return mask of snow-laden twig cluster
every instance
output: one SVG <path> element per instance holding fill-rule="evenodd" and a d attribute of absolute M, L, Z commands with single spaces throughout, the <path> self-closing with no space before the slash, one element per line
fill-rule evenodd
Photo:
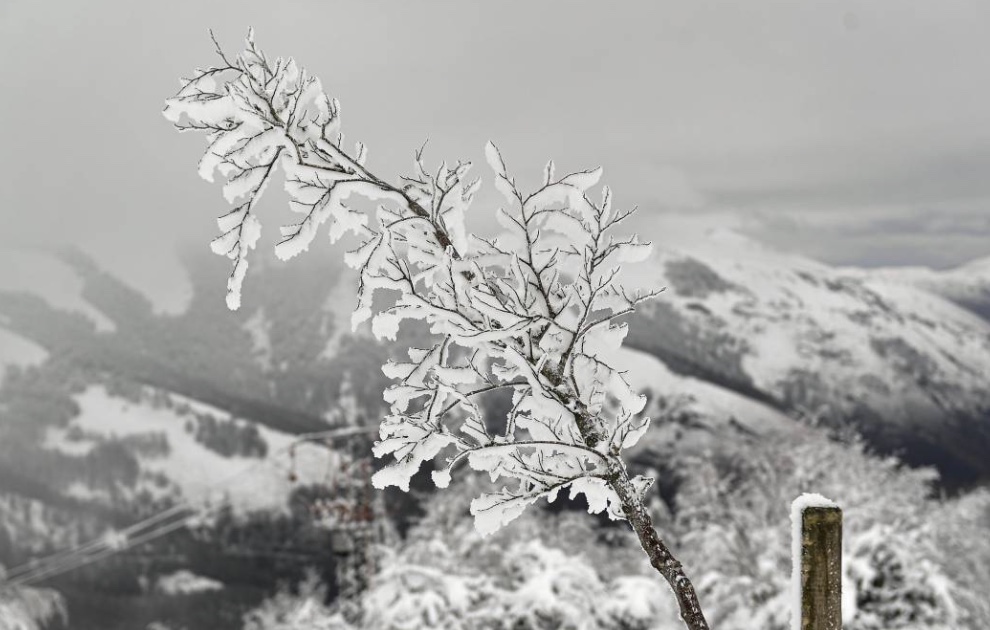
<path fill-rule="evenodd" d="M 362 244 L 345 256 L 347 264 L 361 273 L 354 327 L 369 318 L 376 337 L 395 339 L 401 320 L 425 320 L 438 342 L 430 348 L 410 348 L 407 362 L 386 364 L 383 371 L 398 382 L 384 393 L 392 411 L 382 422 L 376 456 L 393 455 L 395 462 L 374 475 L 375 485 L 404 487 L 424 463 L 443 456 L 433 478 L 440 487 L 448 485 L 452 468 L 460 462 L 510 484 L 477 498 L 471 506 L 479 531 L 492 533 L 541 497 L 553 500 L 561 489 L 586 496 L 590 510 L 622 519 L 626 514 L 612 485 L 625 470 L 619 452 L 635 444 L 650 422 L 640 414 L 646 404 L 609 360 L 626 336 L 626 325 L 615 321 L 657 292 L 628 292 L 616 281 L 620 264 L 648 256 L 649 245 L 618 231 L 633 211 L 615 209 L 607 186 L 595 201 L 588 194 L 600 179 L 600 168 L 557 177 L 550 161 L 539 189 L 526 194 L 517 187 L 496 147 L 489 143 L 485 153 L 507 205 L 496 212 L 505 233 L 489 239 L 468 234 L 463 220 L 480 184 L 468 178 L 469 162 L 428 168 L 419 151 L 413 173 L 393 186 L 366 170 L 364 144 L 347 151 L 340 130 L 339 105 L 293 59 L 268 59 L 248 36 L 246 49 L 234 59 L 218 51 L 223 65 L 198 70 L 167 103 L 164 114 L 178 129 L 206 131 L 210 145 L 200 163 L 199 174 L 210 181 L 217 171 L 225 178 L 224 197 L 236 207 L 218 220 L 222 234 L 211 243 L 214 251 L 235 261 L 228 283 L 228 306 L 237 309 L 249 251 L 255 247 L 262 228 L 254 210 L 277 169 L 282 168 L 291 207 L 303 220 L 282 228 L 275 254 L 286 260 L 307 249 L 320 227 L 326 224 L 332 241 L 353 232 Z M 512 391 L 512 408 L 500 431 L 480 411 L 479 397 L 499 389 Z M 353 194 L 377 202 L 377 211 L 368 214 L 346 204 Z M 376 309 L 374 295 L 382 289 L 398 296 L 390 307 Z M 651 480 L 638 478 L 626 481 L 641 494 Z"/>

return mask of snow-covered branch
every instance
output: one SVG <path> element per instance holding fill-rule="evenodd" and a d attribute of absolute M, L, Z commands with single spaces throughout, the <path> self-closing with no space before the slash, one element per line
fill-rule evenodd
<path fill-rule="evenodd" d="M 437 341 L 431 348 L 409 348 L 407 362 L 389 363 L 382 369 L 397 382 L 384 393 L 392 411 L 381 424 L 375 456 L 392 455 L 395 461 L 374 475 L 374 485 L 408 488 L 411 477 L 425 464 L 446 453 L 446 465 L 433 474 L 438 487 L 449 484 L 451 466 L 460 461 L 508 485 L 476 499 L 471 508 L 480 532 L 493 533 L 540 498 L 554 499 L 561 488 L 585 495 L 590 511 L 630 520 L 645 545 L 662 545 L 655 534 L 647 542 L 642 497 L 652 479 L 628 477 L 620 454 L 645 434 L 650 420 L 640 416 L 647 400 L 634 391 L 612 361 L 626 334 L 626 325 L 614 323 L 658 291 L 629 291 L 619 283 L 620 265 L 648 257 L 650 244 L 617 232 L 635 210 L 616 210 L 608 186 L 592 199 L 601 168 L 556 177 L 553 162 L 547 163 L 542 183 L 535 191 L 520 191 L 496 145 L 488 143 L 484 153 L 506 204 L 495 213 L 505 232 L 489 237 L 468 236 L 464 221 L 481 181 L 469 178 L 470 162 L 426 166 L 422 149 L 416 152 L 412 173 L 393 186 L 366 168 L 367 149 L 360 142 L 348 153 L 340 129 L 340 106 L 293 59 L 267 58 L 249 34 L 245 50 L 232 60 L 218 50 L 223 64 L 196 72 L 166 104 L 164 114 L 181 130 L 206 131 L 209 145 L 198 172 L 209 181 L 217 171 L 225 178 L 224 195 L 237 209 L 219 220 L 222 235 L 214 241 L 214 251 L 235 260 L 228 286 L 228 306 L 237 309 L 250 253 L 262 229 L 255 208 L 277 168 L 282 168 L 290 209 L 304 216 L 301 221 L 282 227 L 276 254 L 286 260 L 306 249 L 324 223 L 332 242 L 351 231 L 361 242 L 344 260 L 361 275 L 353 326 L 370 319 L 376 337 L 395 339 L 403 319 L 424 321 Z M 497 388 L 511 389 L 513 398 L 504 433 L 490 431 L 476 398 Z M 378 208 L 368 214 L 346 204 L 353 194 L 372 201 Z M 389 291 L 395 302 L 376 311 L 375 293 Z"/>

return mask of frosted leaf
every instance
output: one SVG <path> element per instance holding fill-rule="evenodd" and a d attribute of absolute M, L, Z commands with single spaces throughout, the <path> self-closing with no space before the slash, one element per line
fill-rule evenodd
<path fill-rule="evenodd" d="M 452 478 L 449 470 L 438 470 L 432 472 L 431 475 L 436 487 L 441 489 L 449 487 Z"/>
<path fill-rule="evenodd" d="M 234 100 L 225 94 L 202 92 L 195 91 L 196 85 L 190 84 L 176 96 L 168 100 L 162 114 L 171 122 L 180 128 L 218 128 L 238 113 Z"/>
<path fill-rule="evenodd" d="M 559 181 L 546 186 L 527 198 L 524 206 L 527 211 L 533 211 L 558 205 L 566 205 L 578 211 L 587 212 L 590 208 L 590 203 L 585 196 L 586 191 L 597 183 L 603 173 L 601 168 L 591 170 L 578 172 L 567 175 Z M 546 214 L 547 220 L 554 220 L 568 218 L 573 218 L 580 222 L 582 216 L 567 212 L 555 212 Z M 583 234 L 585 238 L 589 235 L 585 230 Z"/>
<path fill-rule="evenodd" d="M 387 339 L 395 342 L 399 327 L 402 317 L 394 312 L 386 311 L 374 316 L 372 320 L 372 333 L 378 339 Z"/>
<path fill-rule="evenodd" d="M 373 475 L 372 483 L 375 488 L 383 489 L 392 485 L 408 492 L 411 478 L 417 473 L 424 462 L 430 461 L 443 449 L 455 441 L 452 437 L 428 430 L 411 422 L 398 422 L 393 425 L 383 424 L 383 432 L 390 436 L 377 443 L 374 448 L 375 455 L 379 457 L 402 449 L 405 454 Z"/>
<path fill-rule="evenodd" d="M 437 365 L 433 370 L 434 374 L 439 378 L 442 383 L 452 386 L 454 385 L 475 383 L 478 379 L 478 375 L 472 368 L 466 367 L 452 367 Z"/>
<path fill-rule="evenodd" d="M 489 165 L 495 174 L 495 187 L 507 200 L 511 202 L 516 200 L 514 186 L 509 178 L 506 170 L 506 166 L 498 149 L 490 140 L 486 145 L 485 150 L 486 159 Z"/>
<path fill-rule="evenodd" d="M 351 269 L 359 269 L 367 264 L 375 249 L 382 245 L 383 234 L 380 234 L 374 238 L 370 239 L 364 243 L 357 249 L 345 254 L 345 262 Z"/>
<path fill-rule="evenodd" d="M 233 129 L 229 131 L 219 131 L 215 133 L 209 146 L 199 162 L 198 173 L 205 181 L 214 182 L 213 175 L 225 162 L 227 154 L 239 143 L 245 140 L 257 131 L 246 124 L 240 123 Z"/>
<path fill-rule="evenodd" d="M 511 212 L 503 208 L 496 209 L 496 219 L 502 228 L 510 231 L 509 233 L 502 236 L 503 244 L 508 246 L 509 249 L 520 249 L 515 246 L 517 241 L 519 245 L 522 245 L 522 239 L 515 237 L 511 233 L 511 231 L 519 228 L 517 220 Z"/>
<path fill-rule="evenodd" d="M 347 233 L 350 232 L 357 234 L 367 228 L 368 218 L 366 214 L 362 212 L 354 210 L 341 203 L 337 208 L 338 212 L 334 215 L 329 234 L 332 243 L 336 242 Z"/>
<path fill-rule="evenodd" d="M 620 247 L 617 251 L 616 256 L 616 261 L 620 263 L 637 263 L 645 261 L 649 259 L 653 251 L 652 243 L 646 242 L 645 243 L 637 241 Z"/>
<path fill-rule="evenodd" d="M 268 165 L 252 167 L 250 170 L 244 170 L 229 179 L 227 184 L 223 188 L 223 195 L 228 203 L 234 203 L 241 200 L 245 197 L 254 194 L 262 184 L 268 175 Z"/>
<path fill-rule="evenodd" d="M 470 513 L 475 517 L 475 530 L 483 536 L 491 535 L 522 514 L 528 506 L 536 502 L 543 493 L 536 491 L 527 491 L 522 489 L 512 492 L 503 488 L 500 492 L 483 494 L 471 501 Z"/>
<path fill-rule="evenodd" d="M 566 176 L 560 180 L 559 184 L 572 187 L 582 192 L 586 191 L 599 182 L 603 171 L 600 167 L 594 169 L 573 173 Z"/>
<path fill-rule="evenodd" d="M 491 169 L 497 174 L 504 175 L 506 171 L 506 166 L 497 147 L 490 139 L 486 144 L 485 149 L 485 157 Z"/>
<path fill-rule="evenodd" d="M 330 233 L 331 242 L 335 242 L 348 231 L 357 232 L 366 229 L 367 216 L 363 213 L 352 210 L 342 203 L 351 194 L 364 192 L 368 190 L 353 180 L 348 179 L 328 183 L 322 195 L 309 206 L 308 213 L 302 222 L 282 228 L 283 240 L 276 245 L 276 255 L 285 260 L 307 250 L 321 225 L 332 218 Z M 298 208 L 306 208 L 303 196 L 296 195 L 295 200 Z M 294 188 L 289 195 L 295 193 Z"/>
<path fill-rule="evenodd" d="M 417 398 L 426 397 L 431 395 L 431 390 L 420 385 L 411 385 L 405 383 L 389 386 L 383 393 L 384 400 L 392 406 L 393 411 L 403 413 L 407 411 L 412 400 Z"/>
<path fill-rule="evenodd" d="M 407 352 L 407 354 L 411 361 L 418 365 L 423 363 L 429 359 L 433 355 L 438 352 L 438 347 L 436 346 L 429 348 L 424 348 L 410 347 Z"/>
<path fill-rule="evenodd" d="M 460 430 L 464 435 L 478 444 L 483 444 L 491 439 L 483 420 L 483 415 L 480 409 L 466 398 L 462 396 L 460 399 L 462 406 L 468 409 L 468 416 L 463 423 Z"/>
<path fill-rule="evenodd" d="M 404 379 L 408 377 L 416 367 L 416 363 L 398 363 L 390 360 L 382 366 L 382 372 L 388 377 L 394 379 Z"/>
<path fill-rule="evenodd" d="M 648 430 L 650 425 L 651 419 L 648 417 L 644 417 L 638 422 L 631 421 L 619 434 L 620 440 L 620 448 L 625 449 L 632 448 Z"/>
<path fill-rule="evenodd" d="M 527 430 L 536 440 L 550 440 L 568 444 L 580 444 L 582 441 L 571 411 L 552 396 L 545 394 L 541 389 L 526 395 L 515 406 L 517 412 L 516 421 L 518 426 Z"/>
<path fill-rule="evenodd" d="M 612 521 L 625 519 L 621 507 L 621 502 L 617 494 L 608 485 L 605 480 L 595 477 L 582 477 L 570 483 L 570 496 L 573 500 L 580 494 L 584 494 L 588 504 L 588 512 L 592 514 L 606 512 Z"/>
<path fill-rule="evenodd" d="M 645 502 L 647 493 L 655 482 L 654 478 L 641 475 L 638 475 L 630 479 L 630 483 L 639 498 L 641 502 Z"/>
<path fill-rule="evenodd" d="M 628 332 L 628 327 L 627 323 L 613 324 L 604 323 L 590 330 L 584 337 L 584 352 L 590 356 L 609 356 L 620 348 Z"/>
<path fill-rule="evenodd" d="M 572 333 L 554 324 L 544 333 L 538 347 L 545 353 L 555 357 L 560 356 L 569 346 L 573 337 Z"/>
<path fill-rule="evenodd" d="M 368 320 L 372 315 L 371 307 L 361 304 L 352 312 L 351 319 L 351 326 L 352 332 L 357 330 L 361 323 Z"/>
<path fill-rule="evenodd" d="M 228 279 L 226 303 L 230 310 L 238 310 L 241 303 L 241 292 L 244 278 L 248 267 L 247 254 L 249 250 L 254 249 L 261 233 L 261 223 L 252 215 L 248 214 L 241 225 L 239 232 L 239 242 L 228 256 L 235 260 L 234 268 Z"/>
<path fill-rule="evenodd" d="M 230 212 L 217 218 L 217 223 L 221 232 L 225 234 L 239 227 L 244 220 L 249 209 L 247 203 L 236 208 Z M 224 255 L 229 251 L 230 247 L 220 249 L 214 248 L 213 251 L 218 254 Z"/>

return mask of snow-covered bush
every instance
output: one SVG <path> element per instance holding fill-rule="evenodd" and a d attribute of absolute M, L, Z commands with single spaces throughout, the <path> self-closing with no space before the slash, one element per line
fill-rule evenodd
<path fill-rule="evenodd" d="M 964 588 L 955 589 L 952 594 L 961 610 L 967 628 L 990 628 L 990 544 L 990 490 L 982 488 L 945 502 L 942 508 L 932 513 L 929 523 L 930 530 L 935 533 L 933 540 L 939 563 L 954 584 L 963 584 Z"/>
<path fill-rule="evenodd" d="M 62 596 L 53 590 L 40 588 L 13 588 L 0 591 L 0 630 L 38 630 L 58 620 L 67 621 L 66 607 Z M 0 578 L 3 574 L 3 569 L 0 565 Z"/>
<path fill-rule="evenodd" d="M 344 258 L 361 275 L 353 326 L 369 320 L 375 336 L 394 340 L 404 319 L 425 322 L 434 338 L 429 347 L 409 349 L 407 362 L 385 364 L 384 372 L 397 383 L 384 392 L 392 412 L 382 421 L 376 456 L 393 455 L 394 462 L 374 475 L 375 486 L 408 489 L 411 477 L 425 464 L 441 456 L 441 468 L 432 474 L 438 487 L 448 486 L 454 466 L 464 463 L 501 484 L 475 499 L 470 508 L 479 532 L 494 533 L 542 497 L 552 502 L 562 491 L 585 496 L 590 511 L 629 521 L 649 558 L 677 595 L 683 620 L 690 629 L 708 628 L 691 583 L 655 530 L 642 498 L 652 479 L 629 475 L 621 453 L 635 444 L 650 424 L 641 414 L 645 403 L 611 362 L 628 329 L 615 321 L 658 293 L 626 290 L 618 281 L 620 266 L 648 256 L 650 245 L 620 231 L 634 211 L 617 208 L 607 186 L 591 199 L 602 172 L 599 168 L 557 177 L 552 160 L 545 167 L 541 184 L 531 193 L 519 189 L 496 146 L 489 143 L 484 152 L 506 206 L 493 212 L 505 232 L 488 238 L 469 234 L 464 219 L 481 181 L 468 179 L 471 163 L 458 161 L 427 168 L 421 151 L 416 154 L 412 174 L 393 185 L 368 170 L 366 146 L 358 142 L 349 152 L 340 131 L 340 107 L 294 59 L 269 59 L 248 36 L 246 49 L 233 60 L 216 47 L 222 64 L 197 71 L 166 104 L 164 115 L 182 131 L 205 131 L 209 146 L 199 165 L 199 174 L 209 181 L 220 172 L 225 199 L 236 207 L 218 220 L 222 234 L 211 243 L 214 251 L 235 261 L 228 282 L 227 306 L 238 309 L 250 253 L 262 235 L 257 204 L 276 172 L 283 171 L 290 209 L 301 214 L 301 221 L 282 227 L 275 254 L 286 260 L 306 250 L 324 225 L 333 242 L 352 232 L 360 244 Z M 482 413 L 478 398 L 496 390 L 512 391 L 512 407 L 499 429 Z M 362 204 L 378 206 L 365 213 Z"/>
<path fill-rule="evenodd" d="M 261 605 L 244 616 L 244 630 L 352 630 L 338 612 L 332 610 L 325 604 L 326 593 L 315 572 L 310 572 L 294 591 L 284 586 L 275 596 L 264 601 Z"/>
<path fill-rule="evenodd" d="M 673 630 L 676 626 L 676 601 L 664 587 L 644 557 L 624 536 L 608 543 L 603 536 L 615 531 L 573 511 L 532 510 L 521 516 L 511 529 L 483 537 L 460 515 L 485 481 L 474 478 L 464 478 L 454 482 L 447 492 L 431 497 L 425 505 L 426 513 L 398 547 L 381 550 L 369 588 L 341 609 L 348 611 L 349 630 L 452 628 L 456 630 L 594 629 L 611 630 Z M 294 597 L 285 592 L 278 596 L 281 610 L 297 610 L 303 603 L 291 603 Z M 248 630 L 265 630 L 262 625 Z M 310 599 L 307 594 L 294 599 Z"/>
<path fill-rule="evenodd" d="M 910 628 L 923 628 L 933 630 L 948 630 L 960 627 L 962 619 L 955 600 L 955 595 L 967 589 L 965 584 L 954 585 L 942 568 L 934 560 L 937 555 L 929 533 L 905 532 L 895 525 L 876 523 L 869 530 L 857 532 L 851 538 L 845 548 L 845 579 L 850 581 L 849 588 L 856 595 L 846 598 L 856 603 L 847 626 L 852 630 L 880 630 Z"/>
<path fill-rule="evenodd" d="M 860 443 L 840 444 L 811 429 L 780 440 L 722 444 L 706 455 L 684 463 L 686 481 L 679 492 L 676 529 L 690 562 L 699 569 L 698 590 L 710 603 L 708 612 L 713 624 L 725 630 L 759 628 L 783 630 L 790 627 L 790 576 L 788 498 L 813 490 L 843 498 L 844 524 L 844 627 L 853 630 L 980 628 L 963 603 L 988 591 L 990 581 L 985 577 L 974 580 L 952 568 L 958 561 L 938 548 L 948 546 L 947 533 L 933 516 L 955 508 L 932 497 L 933 472 L 902 467 L 895 459 L 870 456 Z M 976 528 L 961 528 L 969 531 L 953 539 L 958 547 L 976 545 Z M 990 561 L 990 553 L 984 552 L 983 563 Z"/>
<path fill-rule="evenodd" d="M 361 602 L 365 615 L 358 623 L 361 628 L 380 628 L 384 630 L 427 630 L 433 628 L 446 628 L 457 630 L 485 627 L 493 620 L 487 608 L 498 595 L 492 578 L 488 575 L 471 574 L 457 569 L 457 560 L 440 539 L 414 542 L 400 553 L 384 559 L 382 570 L 376 575 Z"/>
<path fill-rule="evenodd" d="M 609 580 L 582 555 L 549 546 L 539 539 L 513 542 L 499 554 L 491 554 L 496 562 L 482 566 L 466 561 L 438 537 L 428 540 L 416 540 L 387 561 L 361 600 L 366 615 L 356 624 L 362 629 L 409 630 L 444 628 L 456 630 L 490 629 L 495 630 L 634 630 L 671 629 L 676 626 L 675 601 L 655 597 L 658 586 L 656 579 L 642 575 L 631 575 Z"/>

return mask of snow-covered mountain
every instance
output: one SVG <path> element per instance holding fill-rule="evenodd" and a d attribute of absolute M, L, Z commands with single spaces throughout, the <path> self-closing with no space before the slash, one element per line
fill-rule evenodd
<path fill-rule="evenodd" d="M 990 256 L 972 261 L 958 267 L 946 270 L 935 270 L 924 267 L 899 267 L 865 270 L 849 269 L 850 274 L 867 275 L 894 283 L 920 288 L 945 298 L 990 320 Z"/>
<path fill-rule="evenodd" d="M 929 290 L 882 272 L 837 269 L 797 256 L 775 252 L 731 231 L 673 226 L 665 232 L 650 263 L 629 271 L 630 282 L 667 288 L 662 296 L 631 321 L 630 346 L 658 357 L 675 372 L 702 378 L 756 398 L 788 413 L 815 418 L 832 425 L 852 425 L 880 450 L 899 454 L 912 463 L 937 465 L 949 483 L 969 482 L 990 477 L 990 380 L 990 322 Z M 957 274 L 971 288 L 983 265 L 978 264 Z"/>

